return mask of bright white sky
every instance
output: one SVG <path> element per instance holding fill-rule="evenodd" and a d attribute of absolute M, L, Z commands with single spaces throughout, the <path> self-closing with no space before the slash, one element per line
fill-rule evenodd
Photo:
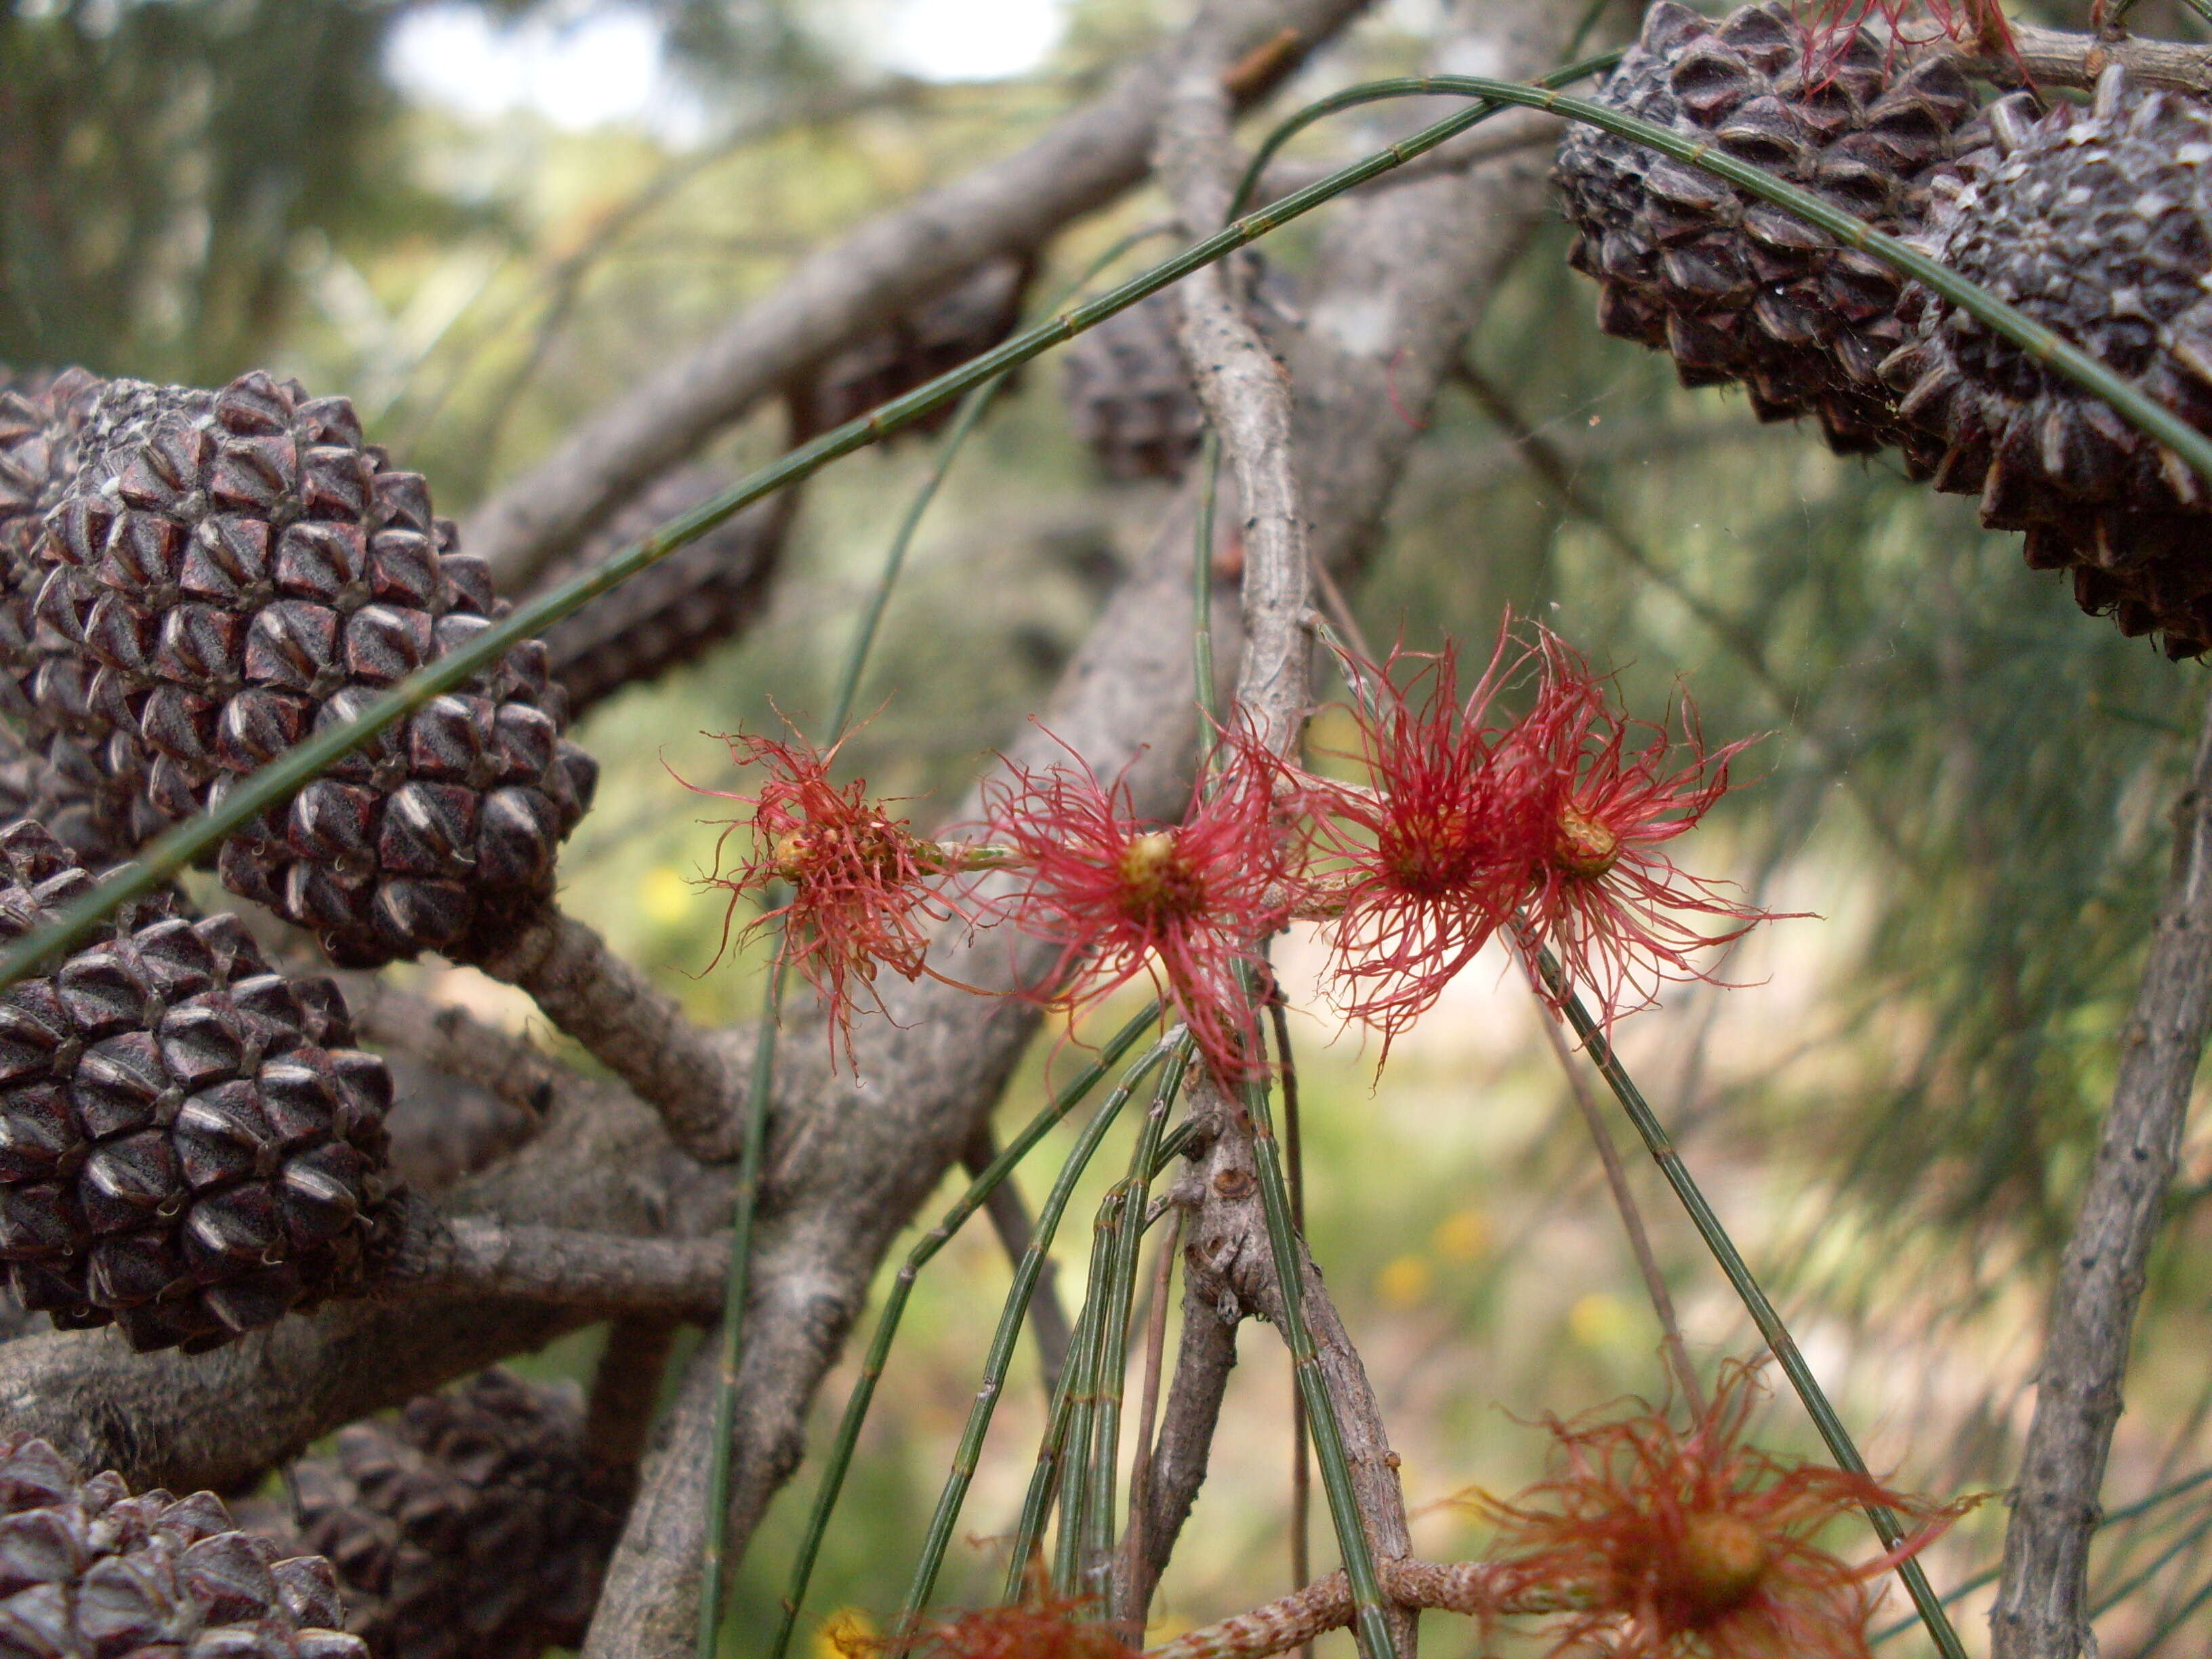
<path fill-rule="evenodd" d="M 473 5 L 438 3 L 408 13 L 395 27 L 389 50 L 393 76 L 406 92 L 480 118 L 529 108 L 565 126 L 582 130 L 609 122 L 640 124 L 673 139 L 696 136 L 701 112 L 672 88 L 662 71 L 658 27 L 641 12 L 611 7 L 576 9 L 582 20 L 566 23 L 542 14 L 511 28 L 496 28 Z M 1064 25 L 1063 0 L 854 0 L 846 6 L 852 39 L 890 69 L 934 80 L 991 80 L 1034 70 L 1057 42 Z"/>

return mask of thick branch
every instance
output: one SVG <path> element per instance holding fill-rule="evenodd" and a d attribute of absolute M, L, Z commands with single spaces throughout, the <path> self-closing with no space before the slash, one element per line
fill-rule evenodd
<path fill-rule="evenodd" d="M 469 523 L 463 543 L 489 561 L 500 588 L 514 592 L 639 488 L 698 448 L 713 433 L 825 356 L 992 255 L 1036 249 L 1063 226 L 1142 181 L 1156 122 L 1176 71 L 1189 55 L 1180 41 L 1130 67 L 1099 99 L 1064 118 L 1027 149 L 915 199 L 808 257 L 776 288 L 698 349 L 639 379 L 635 390 L 578 428 L 546 459 L 491 497 Z M 1222 30 L 1232 60 L 1291 31 L 1300 48 L 1326 39 L 1361 8 L 1364 0 L 1279 0 L 1275 5 L 1207 8 L 1193 29 Z M 1267 53 L 1236 86 L 1241 102 L 1261 97 L 1301 62 L 1304 50 Z"/>
<path fill-rule="evenodd" d="M 594 1370 L 584 1428 L 583 1451 L 593 1491 L 609 1506 L 626 1510 L 637 1487 L 640 1468 L 659 1404 L 662 1382 L 681 1322 L 659 1315 L 628 1315 L 611 1322 L 605 1346 Z"/>
<path fill-rule="evenodd" d="M 2098 1498 L 2114 1426 L 2120 1413 L 2132 1322 L 2144 1284 L 2145 1266 L 2175 1166 L 2193 1084 L 2212 1019 L 2212 704 L 2209 706 L 2188 789 L 2175 808 L 2177 841 L 2171 874 L 2136 1004 L 2122 1035 L 2118 1075 L 2101 1139 L 2054 1294 L 2037 1396 L 2008 1532 L 1999 1596 L 1992 1613 L 1992 1659 L 2073 1659 L 2093 1648 L 2086 1590 L 2089 1546 L 2101 1514 Z"/>
<path fill-rule="evenodd" d="M 690 1024 L 675 999 L 663 993 L 586 925 L 554 911 L 526 927 L 499 955 L 477 964 L 488 974 L 527 992 L 555 1024 L 580 1042 L 661 1115 L 672 1136 L 692 1155 L 709 1163 L 733 1159 L 738 1152 L 737 1115 L 744 1092 L 742 1069 L 728 1040 Z"/>
<path fill-rule="evenodd" d="M 599 1310 L 651 1311 L 708 1319 L 718 1310 L 727 1266 L 727 1237 L 683 1241 L 638 1238 L 556 1227 L 507 1226 L 474 1218 L 443 1218 L 424 1203 L 410 1206 L 408 1231 L 380 1293 L 407 1297 L 471 1296 L 514 1297 Z"/>

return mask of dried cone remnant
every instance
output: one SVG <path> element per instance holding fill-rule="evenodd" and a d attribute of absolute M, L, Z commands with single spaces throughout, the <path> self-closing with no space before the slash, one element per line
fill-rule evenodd
<path fill-rule="evenodd" d="M 1925 244 L 1935 257 L 2087 352 L 2200 429 L 2212 430 L 2212 300 L 2203 280 L 2212 264 L 2212 112 L 2180 94 L 2132 88 L 2117 66 L 2106 70 L 2089 108 L 2058 104 L 2039 119 L 2021 100 L 2007 100 L 1990 111 L 1995 150 L 1931 221 Z M 2071 569 L 2078 603 L 2091 613 L 2111 613 L 2125 635 L 2160 634 L 2169 655 L 2194 658 L 2212 647 L 2212 485 L 2096 398 L 1942 299 L 1929 295 L 1914 341 L 1886 365 L 1908 416 L 1929 434 L 1938 489 L 1978 495 L 1984 525 L 2026 532 L 2026 561 L 2034 568 Z"/>
<path fill-rule="evenodd" d="M 567 694 L 571 718 L 625 685 L 649 681 L 698 656 L 737 632 L 757 611 L 780 560 L 799 495 L 787 489 L 750 507 L 551 627 L 544 636 L 551 677 Z M 722 483 L 712 472 L 686 469 L 654 483 L 540 585 L 550 588 L 583 572 L 715 495 Z"/>
<path fill-rule="evenodd" d="M 381 1060 L 356 1049 L 337 988 L 325 980 L 289 981 L 270 971 L 233 916 L 192 921 L 166 895 L 123 907 L 100 939 L 52 973 L 0 991 L 0 1252 L 20 1302 L 68 1328 L 116 1323 L 135 1348 L 210 1348 L 325 1297 L 362 1292 L 398 1231 L 398 1206 L 384 1170 L 389 1080 Z M 90 889 L 91 880 L 35 823 L 0 831 L 0 936 L 21 937 Z"/>
<path fill-rule="evenodd" d="M 1175 299 L 1163 293 L 1116 314 L 1076 338 L 1066 349 L 1064 393 L 1073 432 L 1091 451 L 1108 477 L 1125 481 L 1146 477 L 1179 478 L 1199 449 L 1204 429 L 1204 417 L 1176 343 Z"/>
<path fill-rule="evenodd" d="M 1741 1441 L 1756 1389 L 1747 1367 L 1730 1367 L 1712 1404 L 1686 1433 L 1660 1413 L 1549 1422 L 1556 1443 L 1552 1477 L 1506 1504 L 1482 1497 L 1476 1504 L 1501 1529 L 1491 1555 L 1506 1596 L 1547 1594 L 1571 1609 L 1553 1629 L 1553 1656 L 1607 1654 L 1650 1659 L 1870 1659 L 1864 1628 L 1875 1602 L 1866 1586 L 1931 1543 L 1970 1504 L 1938 1505 L 1887 1490 L 1865 1475 L 1778 1459 Z M 1917 1528 L 1897 1550 L 1854 1566 L 1815 1543 L 1824 1528 L 1869 1505 L 1886 1505 Z"/>
<path fill-rule="evenodd" d="M 1029 258 L 1002 254 L 982 264 L 947 290 L 895 319 L 887 326 L 829 361 L 807 384 L 790 393 L 793 442 L 802 442 L 914 389 L 1003 343 L 1019 324 L 1024 297 L 1035 266 Z M 947 404 L 903 430 L 927 433 L 939 429 L 951 419 L 955 404 Z"/>
<path fill-rule="evenodd" d="M 913 1655 L 918 1659 L 1127 1659 L 1132 1651 L 1110 1626 L 1081 1617 L 1091 1603 L 1044 1595 L 1036 1600 L 968 1612 L 953 1619 L 930 1624 L 909 1638 L 892 1640 L 835 1628 L 827 1632 L 827 1644 L 847 1659 L 880 1659 L 886 1655 Z"/>
<path fill-rule="evenodd" d="M 549 1646 L 579 1646 L 621 1522 L 617 1507 L 592 1485 L 583 1451 L 583 1413 L 573 1397 L 492 1370 L 453 1391 L 414 1399 L 394 1419 L 356 1425 L 339 1434 L 335 1456 L 295 1465 L 301 1539 L 335 1564 L 356 1632 L 380 1659 L 532 1659 Z"/>
<path fill-rule="evenodd" d="M 1902 280 L 1869 256 L 1835 246 L 1824 233 L 1700 170 L 1582 124 L 1563 139 L 1555 174 L 1577 235 L 1570 262 L 1601 283 L 1599 320 L 1605 331 L 1669 352 L 1687 386 L 1743 381 L 1762 420 L 1814 414 L 1839 453 L 1867 453 L 1893 439 L 1893 402 L 1876 371 L 1905 332 L 1897 312 Z M 1599 93 L 1599 100 L 1810 190 L 1885 231 L 1900 231 L 1920 218 L 1930 182 L 1972 139 L 1974 102 L 1969 84 L 1949 58 L 1900 40 L 1881 44 L 1862 34 L 1815 43 L 1780 3 L 1743 8 L 1717 21 L 1667 0 L 1648 12 L 1641 37 Z"/>
<path fill-rule="evenodd" d="M 37 599 L 37 665 L 25 688 L 50 742 L 98 743 L 110 775 L 141 792 L 161 822 L 190 816 L 313 732 L 350 719 L 398 679 L 469 641 L 502 613 L 481 561 L 450 551 L 451 527 L 433 518 L 426 483 L 365 443 L 350 404 L 253 373 L 211 394 L 112 381 L 88 416 L 76 483 L 48 515 L 40 554 L 49 568 Z M 589 759 L 560 737 L 565 710 L 534 641 L 356 752 L 223 845 L 217 866 L 228 886 L 316 931 L 340 963 L 369 966 L 433 948 L 467 958 L 494 950 L 550 896 L 556 848 L 586 807 L 596 773 Z"/>
<path fill-rule="evenodd" d="M 362 1642 L 343 1631 L 343 1615 L 330 1562 L 313 1556 L 289 1556 L 268 1540 L 237 1529 L 222 1502 L 209 1492 L 179 1499 L 160 1489 L 133 1496 L 112 1471 L 82 1481 L 46 1442 L 0 1436 L 0 1653 L 46 1659 L 369 1659 Z"/>

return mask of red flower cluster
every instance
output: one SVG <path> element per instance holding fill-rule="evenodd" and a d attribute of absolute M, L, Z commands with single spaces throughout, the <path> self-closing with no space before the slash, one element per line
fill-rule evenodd
<path fill-rule="evenodd" d="M 1025 996 L 1080 1012 L 1145 973 L 1224 1084 L 1249 1079 L 1265 1066 L 1251 1015 L 1251 987 L 1264 973 L 1257 945 L 1295 914 L 1326 918 L 1338 1006 L 1380 1030 L 1388 1048 L 1498 932 L 1506 931 L 1535 979 L 1538 953 L 1553 952 L 1571 988 L 1595 998 L 1606 1022 L 1650 1003 L 1662 983 L 1708 977 L 1692 954 L 1736 939 L 1764 915 L 1716 883 L 1679 872 L 1663 850 L 1719 800 L 1740 744 L 1708 754 L 1686 703 L 1679 728 L 1630 720 L 1611 704 L 1608 683 L 1547 629 L 1516 638 L 1509 618 L 1484 672 L 1463 696 L 1454 652 L 1346 665 L 1364 689 L 1358 755 L 1371 781 L 1355 785 L 1315 775 L 1269 754 L 1245 732 L 1223 734 L 1221 769 L 1197 788 L 1179 823 L 1139 814 L 1125 776 L 1105 783 L 1076 755 L 1042 770 L 1015 769 L 985 786 L 983 847 L 943 845 L 919 838 L 859 783 L 829 781 L 836 750 L 745 735 L 728 738 L 736 761 L 766 774 L 757 793 L 726 795 L 750 805 L 750 854 L 711 879 L 740 896 L 784 880 L 792 897 L 744 931 L 781 919 L 786 954 L 827 1005 L 834 1044 L 848 1040 L 853 1005 L 882 963 L 910 980 L 925 972 L 928 931 L 947 918 L 1000 921 L 1058 952 Z M 1019 870 L 1023 880 L 1009 895 L 948 890 L 941 877 L 988 867 Z M 1297 848 L 1285 823 L 1299 811 L 1310 822 L 1310 847 Z M 1529 705 L 1516 720 L 1498 712 L 1509 694 Z"/>
<path fill-rule="evenodd" d="M 1875 1601 L 1866 1585 L 1928 1546 L 1976 1500 L 1942 1506 L 1892 1492 L 1867 1476 L 1775 1458 L 1741 1441 L 1757 1389 L 1750 1366 L 1731 1366 L 1711 1406 L 1686 1435 L 1647 1407 L 1626 1419 L 1548 1421 L 1556 1442 L 1553 1475 L 1510 1503 L 1474 1500 L 1501 1530 L 1491 1553 L 1520 1594 L 1547 1590 L 1572 1609 L 1556 1629 L 1553 1654 L 1606 1655 L 1611 1659 L 1868 1659 L 1865 1626 Z M 1829 1522 L 1875 1504 L 1910 1518 L 1918 1528 L 1893 1552 L 1854 1566 L 1813 1541 Z"/>
<path fill-rule="evenodd" d="M 839 745 L 821 752 L 795 733 L 788 742 L 742 734 L 726 737 L 737 765 L 762 767 L 765 776 L 756 793 L 699 791 L 748 805 L 750 814 L 727 825 L 717 848 L 717 872 L 709 880 L 732 892 L 723 943 L 740 899 L 779 880 L 789 884 L 790 898 L 746 923 L 738 937 L 747 939 L 775 920 L 782 922 L 782 955 L 818 994 L 828 1014 L 833 1052 L 841 1041 L 848 1048 L 855 985 L 872 1001 L 875 969 L 882 963 L 911 981 L 926 971 L 926 928 L 955 915 L 953 904 L 929 882 L 957 866 L 945 850 L 911 834 L 907 820 L 890 817 L 883 802 L 868 799 L 861 781 L 838 787 L 828 777 Z M 750 853 L 726 868 L 720 862 L 732 834 L 742 828 L 751 831 Z"/>
<path fill-rule="evenodd" d="M 1689 953 L 1737 939 L 1764 915 L 1711 882 L 1681 873 L 1659 848 L 1695 824 L 1727 789 L 1727 764 L 1741 743 L 1708 756 L 1686 706 L 1680 738 L 1663 726 L 1630 720 L 1609 704 L 1607 684 L 1555 635 L 1540 628 L 1529 646 L 1515 641 L 1509 623 L 1483 676 L 1462 699 L 1452 650 L 1431 658 L 1395 652 L 1385 665 L 1347 664 L 1366 690 L 1358 757 L 1374 781 L 1371 787 L 1296 775 L 1324 866 L 1310 901 L 1328 917 L 1332 969 L 1342 1009 L 1382 1031 L 1386 1049 L 1500 928 L 1509 928 L 1531 969 L 1539 949 L 1556 951 L 1571 988 L 1590 992 L 1610 1020 L 1650 1003 L 1662 981 L 1705 977 Z M 1504 721 L 1493 708 L 1501 693 L 1533 680 L 1532 707 L 1518 721 Z M 1689 921 L 1698 914 L 1724 920 L 1717 930 Z"/>
<path fill-rule="evenodd" d="M 1184 1023 L 1218 1079 L 1233 1085 L 1263 1066 L 1250 1012 L 1249 977 L 1262 969 L 1255 945 L 1283 925 L 1294 901 L 1297 876 L 1291 849 L 1273 809 L 1272 769 L 1254 744 L 1232 733 L 1222 740 L 1225 763 L 1209 785 L 1202 779 L 1179 823 L 1158 823 L 1136 812 L 1125 776 L 1107 786 L 1070 750 L 1070 763 L 1036 772 L 1020 770 L 986 786 L 987 833 L 1028 871 L 1020 891 L 977 908 L 1060 951 L 1034 998 L 1079 1012 L 1144 973 L 1150 973 L 1159 996 Z"/>

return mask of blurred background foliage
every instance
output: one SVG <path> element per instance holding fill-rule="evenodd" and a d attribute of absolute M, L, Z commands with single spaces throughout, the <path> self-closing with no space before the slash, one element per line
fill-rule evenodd
<path fill-rule="evenodd" d="M 1937 1493 L 2002 1486 L 2023 1417 L 2045 1292 L 2110 1081 L 2206 677 L 2093 621 L 1960 501 L 1907 484 L 1887 460 L 1838 461 L 1804 430 L 1759 428 L 1731 394 L 1682 392 L 1662 362 L 1598 334 L 1556 225 L 1534 239 L 1428 427 L 1355 610 L 1377 641 L 1487 644 L 1506 606 L 1547 621 L 1613 671 L 1640 713 L 1690 696 L 1715 740 L 1769 732 L 1684 859 L 1789 913 L 1722 964 L 1735 988 L 1697 987 L 1626 1026 L 1622 1043 L 1879 1466 Z M 15 0 L 0 24 L 0 360 L 210 382 L 258 363 L 355 396 L 374 437 L 423 470 L 456 514 L 845 225 L 1026 139 L 1179 9 L 1145 0 L 836 1 Z M 1466 975 L 1382 1075 L 1310 990 L 1316 953 L 1296 935 L 1281 950 L 1304 1054 L 1313 1238 L 1391 1413 L 1425 1552 L 1478 1551 L 1481 1536 L 1446 1500 L 1473 1483 L 1505 1492 L 1534 1474 L 1545 1443 L 1530 1419 L 1663 1389 L 1652 1327 L 1589 1146 L 1525 994 L 1497 963 Z M 951 809 L 985 755 L 1036 708 L 1112 582 L 1171 510 L 1170 486 L 1106 483 L 1071 435 L 1052 358 L 1025 372 L 971 441 L 924 527 L 871 675 L 853 766 L 924 821 Z M 757 993 L 745 962 L 716 968 L 715 803 L 685 790 L 732 786 L 718 732 L 819 718 L 860 591 L 933 457 L 916 440 L 853 458 L 811 485 L 769 617 L 738 645 L 598 707 L 577 733 L 606 769 L 599 805 L 563 860 L 568 903 L 714 1019 L 747 1018 Z M 1003 1294 L 1004 1261 L 972 1232 L 926 1279 L 823 1568 L 813 1605 L 882 1610 L 895 1600 L 973 1385 L 976 1330 Z M 2116 1510 L 2206 1462 L 2203 1274 L 2212 1141 L 2197 1130 L 2154 1272 L 2106 1500 Z M 1171 1629 L 1284 1589 L 1285 1367 L 1250 1327 L 1214 1475 L 1162 1601 Z M 2112 1530 L 2101 1557 L 2107 1654 L 2202 1650 L 2212 1491 L 2194 1491 Z M 986 1594 L 1041 1422 L 1031 1372 L 1008 1398 L 946 1593 Z M 1747 1352 L 1749 1328 L 1656 1180 L 1635 1172 L 1698 1354 Z M 1421 64 L 1437 5 L 1395 0 L 1306 73 L 1297 94 Z M 750 1620 L 772 1608 L 811 1480 L 805 1471 L 759 1537 L 741 1591 Z M 1141 196 L 1056 244 L 1036 292 L 1049 291 L 1162 204 Z M 1370 108 L 1308 133 L 1293 153 L 1341 161 L 1398 129 L 1404 112 Z M 1939 1587 L 1993 1562 L 2003 1512 L 1986 1505 L 1933 1559 Z M 781 417 L 764 411 L 708 458 L 728 472 L 775 452 Z M 424 972 L 434 989 L 520 1022 L 526 1011 L 472 975 Z M 1060 1285 L 1075 1296 L 1100 1174 L 1070 1214 Z M 1268 246 L 1293 290 L 1316 231 L 1308 223 Z M 2146 0 L 2138 27 L 2202 37 L 2186 9 Z M 1010 1120 L 1034 1109 L 1051 1056 L 1041 1051 L 1008 1101 Z M 1793 1406 L 1765 1418 L 1778 1445 L 1812 1449 Z M 540 1362 L 574 1371 L 589 1336 Z"/>

